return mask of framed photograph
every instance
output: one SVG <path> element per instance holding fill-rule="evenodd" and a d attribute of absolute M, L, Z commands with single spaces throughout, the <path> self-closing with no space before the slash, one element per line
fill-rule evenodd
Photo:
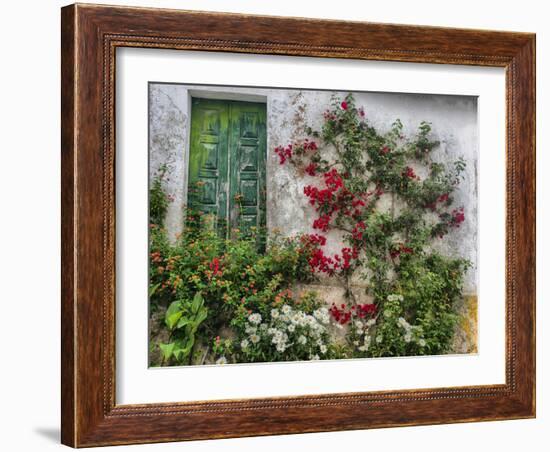
<path fill-rule="evenodd" d="M 75 4 L 62 9 L 62 443 L 78 447 L 523 418 L 535 417 L 535 38 L 534 34 Z"/>

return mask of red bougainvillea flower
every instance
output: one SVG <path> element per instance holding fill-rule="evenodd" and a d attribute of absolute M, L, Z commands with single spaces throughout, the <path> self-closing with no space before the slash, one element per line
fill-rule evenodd
<path fill-rule="evenodd" d="M 412 248 L 408 247 L 401 243 L 402 244 L 398 244 L 398 246 L 390 251 L 390 255 L 392 259 L 394 259 L 402 254 L 411 254 L 415 251 Z"/>
<path fill-rule="evenodd" d="M 310 141 L 306 138 L 304 141 L 303 146 L 304 150 L 308 150 L 315 151 L 318 149 L 318 145 L 314 141 Z"/>
<path fill-rule="evenodd" d="M 313 162 L 306 166 L 305 171 L 308 175 L 312 176 L 316 176 L 317 164 Z"/>
<path fill-rule="evenodd" d="M 312 254 L 309 260 L 309 262 L 312 272 L 317 271 L 328 274 L 329 275 L 333 275 L 335 271 L 339 268 L 340 264 L 334 259 L 325 255 L 322 249 L 316 249 Z"/>
<path fill-rule="evenodd" d="M 344 325 L 348 323 L 351 319 L 352 315 L 350 310 L 346 310 L 346 306 L 347 305 L 343 304 L 339 307 L 333 303 L 329 311 L 334 320 L 339 324 Z"/>
<path fill-rule="evenodd" d="M 451 225 L 458 228 L 464 221 L 465 219 L 464 211 L 464 207 L 460 207 L 459 209 L 454 209 L 451 214 L 452 218 L 451 219 Z"/>
<path fill-rule="evenodd" d="M 402 171 L 402 176 L 411 179 L 417 179 L 417 177 L 412 167 L 407 166 L 403 172 Z"/>
<path fill-rule="evenodd" d="M 326 231 L 331 217 L 336 211 L 340 210 L 343 205 L 345 205 L 348 199 L 352 199 L 353 195 L 344 187 L 342 175 L 340 175 L 336 169 L 333 169 L 323 174 L 323 178 L 326 188 L 320 189 L 312 185 L 304 186 L 304 193 L 309 199 L 309 203 L 313 206 L 315 206 L 317 211 L 323 212 L 320 218 L 314 221 L 313 228 Z M 313 168 L 308 168 L 307 171 L 313 171 Z"/>
<path fill-rule="evenodd" d="M 425 204 L 425 207 L 431 210 L 431 211 L 435 211 L 437 208 L 437 203 L 445 203 L 449 204 L 449 193 L 445 193 L 439 196 L 438 196 L 436 200 L 432 202 Z"/>
<path fill-rule="evenodd" d="M 352 259 L 352 258 L 356 257 L 357 253 L 358 252 L 353 252 L 352 249 L 346 247 L 342 249 L 342 256 L 343 260 L 342 269 L 346 270 L 350 268 L 350 263 Z"/>
<path fill-rule="evenodd" d="M 360 206 L 363 207 L 365 206 L 365 202 L 363 200 L 359 199 L 354 199 L 352 202 L 352 207 L 356 208 Z"/>
<path fill-rule="evenodd" d="M 365 116 L 365 112 L 363 108 L 364 107 L 360 107 L 358 111 L 361 118 L 364 118 Z"/>
<path fill-rule="evenodd" d="M 380 154 L 385 155 L 390 152 L 390 148 L 388 146 L 384 146 L 380 151 Z"/>
<path fill-rule="evenodd" d="M 315 219 L 313 223 L 313 227 L 314 229 L 318 229 L 324 232 L 327 232 L 329 228 L 329 225 L 331 218 L 329 215 L 321 215 L 319 218 Z"/>
<path fill-rule="evenodd" d="M 302 240 L 309 242 L 307 243 L 323 246 L 325 245 L 327 241 L 326 237 L 323 236 L 319 234 L 307 234 L 303 236 L 302 235 Z"/>
<path fill-rule="evenodd" d="M 411 254 L 413 253 L 413 249 L 409 247 L 402 245 L 401 250 L 402 253 L 407 254 Z"/>
<path fill-rule="evenodd" d="M 329 310 L 329 312 L 334 320 L 341 325 L 345 325 L 352 320 L 353 316 L 357 316 L 359 318 L 364 318 L 375 314 L 377 309 L 375 304 L 362 304 L 354 305 L 348 308 L 346 304 L 342 304 L 338 307 L 334 302 Z"/>
<path fill-rule="evenodd" d="M 350 268 L 352 259 L 358 259 L 359 251 L 356 247 L 350 248 L 346 247 L 342 249 L 341 254 L 336 254 L 332 257 L 325 255 L 322 249 L 317 248 L 311 253 L 311 257 L 309 258 L 309 262 L 312 272 L 317 271 L 331 276 L 340 270 L 346 270 Z M 326 239 L 321 235 L 321 240 L 318 244 L 322 246 L 326 243 Z"/>
<path fill-rule="evenodd" d="M 376 305 L 374 304 L 361 304 L 357 306 L 357 316 L 361 318 L 363 318 L 367 316 L 368 315 L 372 315 L 376 313 Z"/>
<path fill-rule="evenodd" d="M 324 174 L 324 178 L 327 188 L 332 188 L 330 189 L 336 190 L 343 187 L 343 181 L 342 177 L 339 173 L 334 167 L 333 169 L 325 173 Z"/>
<path fill-rule="evenodd" d="M 447 193 L 445 193 L 438 197 L 438 202 L 447 202 L 449 198 L 449 194 Z"/>
<path fill-rule="evenodd" d="M 363 232 L 366 228 L 366 226 L 364 222 L 363 221 L 359 221 L 355 226 L 352 231 L 352 237 L 356 240 L 360 241 L 363 237 Z"/>
<path fill-rule="evenodd" d="M 344 100 L 341 104 L 341 108 L 344 110 L 347 110 L 348 106 L 347 102 L 345 101 Z"/>
<path fill-rule="evenodd" d="M 286 161 L 287 159 L 291 159 L 292 157 L 292 144 L 290 144 L 286 147 L 280 146 L 276 147 L 274 151 L 278 156 L 280 165 L 283 165 Z"/>

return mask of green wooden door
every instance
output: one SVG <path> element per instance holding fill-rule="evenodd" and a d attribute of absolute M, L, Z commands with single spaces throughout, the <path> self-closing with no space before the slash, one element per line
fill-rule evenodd
<path fill-rule="evenodd" d="M 206 213 L 211 213 L 217 215 L 219 232 L 227 237 L 234 228 L 246 230 L 252 226 L 259 228 L 265 226 L 265 169 L 266 147 L 266 105 L 258 103 L 214 100 L 194 98 L 192 102 L 188 201 L 189 205 Z"/>

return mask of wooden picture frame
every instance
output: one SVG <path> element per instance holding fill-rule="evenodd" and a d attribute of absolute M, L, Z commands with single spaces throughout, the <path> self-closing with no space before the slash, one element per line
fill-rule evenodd
<path fill-rule="evenodd" d="M 492 420 L 535 417 L 535 34 L 320 20 L 75 4 L 62 8 L 62 382 L 62 443 L 75 447 L 188 440 Z M 119 47 L 135 47 L 338 58 L 501 67 L 506 69 L 506 384 L 500 385 L 317 395 L 309 396 L 117 406 L 115 402 L 115 110 L 115 50 Z"/>

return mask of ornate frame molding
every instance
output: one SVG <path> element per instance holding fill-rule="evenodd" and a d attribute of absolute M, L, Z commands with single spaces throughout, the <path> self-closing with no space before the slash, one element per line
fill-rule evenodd
<path fill-rule="evenodd" d="M 369 428 L 533 417 L 535 413 L 535 36 L 531 34 L 287 18 L 85 5 L 75 4 L 62 9 L 62 411 L 62 442 L 73 447 Z M 506 71 L 507 142 L 506 197 L 506 383 L 501 385 L 251 399 L 120 406 L 115 404 L 115 142 L 115 68 L 117 47 L 141 47 L 395 61 L 504 67 Z"/>

